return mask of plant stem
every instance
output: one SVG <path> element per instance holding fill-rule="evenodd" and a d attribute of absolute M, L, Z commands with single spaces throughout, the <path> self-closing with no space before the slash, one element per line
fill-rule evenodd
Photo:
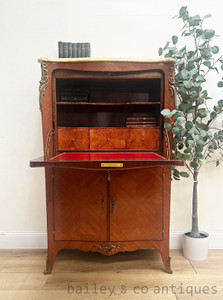
<path fill-rule="evenodd" d="M 192 208 L 192 227 L 191 231 L 190 236 L 194 238 L 199 238 L 200 236 L 198 225 L 198 212 L 197 214 L 198 206 L 198 201 L 197 190 L 198 180 L 197 182 L 198 176 L 198 172 L 195 168 L 193 176 L 194 183 L 193 184 L 193 191 Z"/>

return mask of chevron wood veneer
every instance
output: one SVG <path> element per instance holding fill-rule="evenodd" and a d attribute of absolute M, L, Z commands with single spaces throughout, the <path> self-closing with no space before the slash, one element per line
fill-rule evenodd
<path fill-rule="evenodd" d="M 172 135 L 165 131 L 160 112 L 163 108 L 172 110 L 174 106 L 174 82 L 173 63 L 171 59 L 156 61 L 81 59 L 69 60 L 41 58 L 42 76 L 40 83 L 40 103 L 43 125 L 44 157 L 30 162 L 31 167 L 45 167 L 48 245 L 48 253 L 45 274 L 49 274 L 52 270 L 57 253 L 62 249 L 70 249 L 75 248 L 85 251 L 99 252 L 105 255 L 113 255 L 119 252 L 134 251 L 141 248 L 149 249 L 154 248 L 160 252 L 166 272 L 171 273 L 169 251 L 169 221 L 170 199 L 171 165 L 183 165 L 181 161 L 171 159 Z M 149 120 L 155 120 L 152 126 Z"/>

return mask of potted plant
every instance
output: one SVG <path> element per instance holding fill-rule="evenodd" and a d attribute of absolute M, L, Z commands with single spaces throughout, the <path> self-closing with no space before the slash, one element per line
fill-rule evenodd
<path fill-rule="evenodd" d="M 172 174 L 174 179 L 178 180 L 182 177 L 193 177 L 192 210 L 192 226 L 191 230 L 183 235 L 183 250 L 184 256 L 192 260 L 203 260 L 207 258 L 208 252 L 208 234 L 203 232 L 199 231 L 198 220 L 198 183 L 199 173 L 203 165 L 208 162 L 213 162 L 218 166 L 223 159 L 222 151 L 223 147 L 223 128 L 217 128 L 216 121 L 223 112 L 223 100 L 216 101 L 210 97 L 208 91 L 204 88 L 210 72 L 218 72 L 223 70 L 223 61 L 222 56 L 219 56 L 219 47 L 212 43 L 216 36 L 214 29 L 204 29 L 204 23 L 205 19 L 210 18 L 210 13 L 203 18 L 198 15 L 190 16 L 186 6 L 180 8 L 178 17 L 183 23 L 181 38 L 184 45 L 178 48 L 178 37 L 174 35 L 171 42 L 167 42 L 164 48 L 159 48 L 159 55 L 165 54 L 164 57 L 170 57 L 175 59 L 175 77 L 177 100 L 177 107 L 172 111 L 165 109 L 161 112 L 165 120 L 164 128 L 168 131 L 172 130 L 173 136 L 173 157 L 185 160 L 186 171 L 180 171 L 175 167 Z M 223 80 L 222 75 L 218 75 L 222 77 L 216 83 L 216 87 L 223 88 Z M 203 251 L 200 247 L 204 247 Z"/>

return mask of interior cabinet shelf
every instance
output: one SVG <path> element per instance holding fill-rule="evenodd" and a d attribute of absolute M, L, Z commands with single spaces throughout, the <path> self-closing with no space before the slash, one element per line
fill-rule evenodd
<path fill-rule="evenodd" d="M 45 167 L 47 216 L 48 252 L 46 274 L 51 272 L 58 252 L 63 248 L 68 249 L 76 248 L 85 251 L 99 252 L 105 255 L 112 255 L 118 252 L 133 251 L 142 248 L 148 249 L 154 248 L 160 252 L 166 272 L 171 273 L 169 253 L 169 222 L 170 200 L 171 165 L 183 165 L 183 162 L 171 158 L 172 135 L 164 130 L 164 123 L 160 112 L 163 108 L 173 110 L 174 106 L 174 85 L 173 60 L 147 61 L 96 60 L 92 59 L 87 60 L 75 59 L 66 61 L 58 59 L 41 59 L 42 77 L 40 83 L 40 106 L 42 115 L 44 152 L 44 157 L 30 161 L 30 167 Z"/>

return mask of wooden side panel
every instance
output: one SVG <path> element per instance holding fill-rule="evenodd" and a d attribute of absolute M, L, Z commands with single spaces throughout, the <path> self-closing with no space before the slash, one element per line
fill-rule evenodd
<path fill-rule="evenodd" d="M 93 150 L 109 150 L 122 149 L 126 149 L 127 147 L 127 130 L 125 129 L 90 129 L 90 149 Z"/>
<path fill-rule="evenodd" d="M 111 173 L 110 190 L 111 203 L 110 212 L 110 241 L 125 241 L 148 240 L 162 240 L 163 236 L 163 184 L 162 167 L 154 167 L 146 169 L 123 171 L 115 171 Z"/>
<path fill-rule="evenodd" d="M 54 169 L 54 220 L 55 240 L 60 240 L 99 241 L 97 240 L 106 241 L 107 239 L 107 181 L 106 172 L 89 171 L 82 171 L 64 168 Z"/>
<path fill-rule="evenodd" d="M 160 129 L 158 128 L 134 128 L 130 129 L 129 130 L 129 137 L 128 144 L 130 149 L 133 150 L 159 150 L 160 146 Z"/>
<path fill-rule="evenodd" d="M 84 150 L 88 150 L 89 146 L 88 129 L 70 128 L 58 128 L 58 135 L 57 133 L 58 141 L 58 150 L 61 151 L 67 151 Z"/>

